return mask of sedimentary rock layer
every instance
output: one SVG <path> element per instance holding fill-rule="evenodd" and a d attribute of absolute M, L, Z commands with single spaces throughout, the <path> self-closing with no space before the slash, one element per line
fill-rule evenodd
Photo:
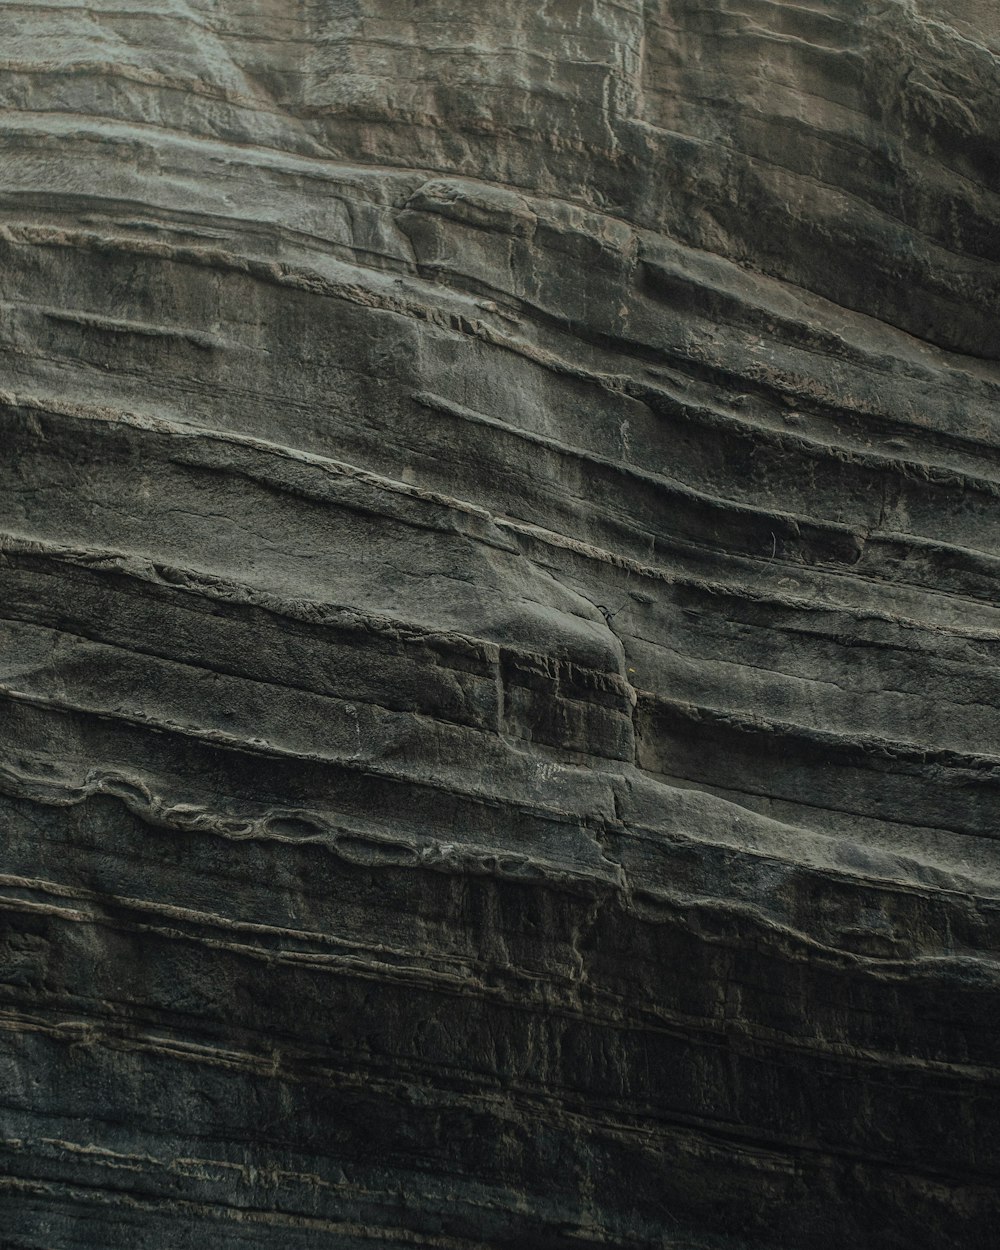
<path fill-rule="evenodd" d="M 1000 906 L 998 693 L 1000 25 L 986 2 L 583 0 L 543 3 L 136 0 L 131 6 L 11 3 L 1 9 L 0 354 L 0 828 L 0 1236 L 10 1248 L 644 1246 L 747 1250 L 992 1247 L 998 1204 Z"/>

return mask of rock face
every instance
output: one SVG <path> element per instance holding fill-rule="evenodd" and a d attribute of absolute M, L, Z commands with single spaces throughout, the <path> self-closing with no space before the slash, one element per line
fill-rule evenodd
<path fill-rule="evenodd" d="M 1000 1132 L 999 597 L 1000 20 L 992 0 L 697 0 L 244 0 L 150 0 L 44 5 L 25 0 L 2 14 L 0 649 L 0 1024 L 0 1240 L 20 1250 L 631 1246 L 715 1250 L 975 1250 L 996 1245 Z"/>

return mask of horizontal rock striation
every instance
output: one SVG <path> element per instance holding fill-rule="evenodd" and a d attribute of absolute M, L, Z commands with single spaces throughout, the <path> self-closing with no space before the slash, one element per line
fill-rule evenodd
<path fill-rule="evenodd" d="M 0 1240 L 11 1249 L 631 1246 L 707 1250 L 982 1250 L 995 1244 L 1000 1153 L 1000 734 L 1000 363 L 1000 25 L 986 1 L 563 0 L 541 4 L 376 0 L 26 4 L 3 8 L 0 228 L 0 950 Z"/>

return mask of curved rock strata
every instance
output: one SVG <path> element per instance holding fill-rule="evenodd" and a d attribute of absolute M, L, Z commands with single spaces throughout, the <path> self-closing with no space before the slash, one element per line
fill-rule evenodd
<path fill-rule="evenodd" d="M 0 883 L 0 1223 L 9 1248 L 628 1246 L 719 1250 L 991 1248 L 999 1215 L 1000 673 L 1000 342 L 1000 24 L 987 1 L 566 0 L 559 2 L 135 0 L 131 6 L 26 3 L 3 6 L 0 220 L 0 806 L 4 836 Z"/>

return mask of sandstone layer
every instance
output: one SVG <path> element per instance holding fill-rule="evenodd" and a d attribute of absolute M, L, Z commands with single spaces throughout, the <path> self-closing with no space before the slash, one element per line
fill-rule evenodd
<path fill-rule="evenodd" d="M 984 1250 L 995 1245 L 1000 1167 L 1000 733 L 1000 364 L 1000 20 L 989 0 L 542 0 L 245 0 L 42 2 L 4 3 L 0 49 L 0 476 L 0 1243 L 19 1250 L 642 1246 L 696 1250 Z"/>

